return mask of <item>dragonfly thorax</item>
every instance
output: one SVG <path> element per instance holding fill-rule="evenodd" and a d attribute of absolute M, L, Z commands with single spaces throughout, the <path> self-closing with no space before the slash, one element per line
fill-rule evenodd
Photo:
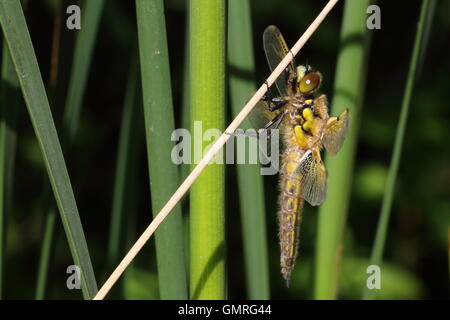
<path fill-rule="evenodd" d="M 288 113 L 289 117 L 289 121 L 292 126 L 299 126 L 306 132 L 310 133 L 309 127 L 314 118 L 314 107 L 311 101 L 302 99 L 301 101 L 292 103 L 290 109 Z"/>

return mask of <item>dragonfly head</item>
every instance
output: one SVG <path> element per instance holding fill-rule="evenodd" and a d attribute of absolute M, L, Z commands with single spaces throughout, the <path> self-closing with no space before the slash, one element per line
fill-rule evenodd
<path fill-rule="evenodd" d="M 297 67 L 297 92 L 298 92 L 304 95 L 310 95 L 319 89 L 321 85 L 322 79 L 322 75 L 319 71 L 315 71 L 308 65 L 301 65 Z"/>

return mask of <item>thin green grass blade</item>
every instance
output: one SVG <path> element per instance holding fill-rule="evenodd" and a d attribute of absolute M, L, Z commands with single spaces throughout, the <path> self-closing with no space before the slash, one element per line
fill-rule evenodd
<path fill-rule="evenodd" d="M 84 298 L 92 298 L 97 291 L 97 287 L 87 246 L 74 196 L 64 159 L 40 72 L 24 16 L 18 0 L 0 0 L 0 20 L 3 31 L 19 80 L 22 91 L 35 132 L 40 146 L 58 207 L 71 251 L 75 264 L 81 268 L 81 286 Z"/>
<path fill-rule="evenodd" d="M 44 181 L 44 185 L 42 197 L 44 205 L 45 219 L 43 230 L 43 240 L 41 244 L 41 248 L 39 261 L 35 295 L 35 300 L 43 300 L 46 294 L 48 270 L 52 254 L 55 235 L 55 227 L 57 212 L 56 204 L 54 202 L 51 192 L 51 187 L 48 180 Z M 52 44 L 50 75 L 48 90 L 48 96 L 51 106 L 55 109 L 56 100 L 55 97 L 57 92 L 56 88 L 58 76 L 58 67 L 60 40 L 60 35 L 61 31 L 63 3 L 60 0 L 56 5 L 54 11 L 53 35 Z"/>
<path fill-rule="evenodd" d="M 410 106 L 417 75 L 426 50 L 430 27 L 433 19 L 436 0 L 424 0 L 422 3 L 415 39 L 402 102 L 400 116 L 397 128 L 390 167 L 388 173 L 377 230 L 371 256 L 371 265 L 382 266 L 382 258 L 387 235 L 388 226 L 395 190 L 395 186 L 401 155 Z M 365 285 L 363 299 L 373 299 L 375 290 L 370 290 Z"/>
<path fill-rule="evenodd" d="M 20 89 L 15 69 L 8 50 L 5 43 L 3 47 L 1 70 L 0 97 L 0 300 L 4 295 L 3 281 L 4 279 L 4 255 L 6 235 L 6 224 L 7 214 L 10 210 L 12 193 L 12 185 L 13 181 L 12 177 L 14 164 L 16 140 L 16 126 L 19 108 L 23 102 L 20 96 Z"/>
<path fill-rule="evenodd" d="M 72 140 L 76 132 L 78 126 L 82 102 L 87 82 L 88 73 L 92 59 L 92 55 L 101 15 L 104 4 L 104 0 L 97 0 L 95 1 L 84 1 L 81 11 L 82 15 L 82 27 L 77 33 L 77 37 L 75 47 L 71 73 L 69 82 L 68 93 L 65 105 L 63 120 L 63 127 L 65 131 L 64 137 Z"/>
<path fill-rule="evenodd" d="M 124 249 L 123 244 L 125 240 L 126 223 L 125 214 L 128 210 L 128 203 L 127 199 L 132 196 L 129 192 L 130 188 L 130 172 L 133 167 L 137 166 L 137 157 L 140 138 L 142 124 L 139 100 L 140 88 L 139 67 L 137 54 L 133 56 L 130 67 L 125 97 L 120 136 L 117 156 L 114 187 L 111 220 L 108 247 L 107 263 L 109 267 L 114 267 L 119 261 Z"/>
<path fill-rule="evenodd" d="M 358 137 L 360 119 L 366 79 L 367 52 L 370 42 L 370 32 L 367 28 L 366 23 L 367 15 L 366 11 L 370 1 L 366 0 L 359 1 L 345 1 L 344 12 L 341 30 L 341 46 L 337 63 L 334 87 L 334 95 L 332 101 L 332 115 L 337 115 L 348 107 L 350 111 L 351 121 L 348 135 L 342 149 L 336 156 L 326 157 L 326 164 L 329 174 L 327 199 L 320 207 L 319 212 L 316 259 L 315 264 L 314 299 L 332 299 L 336 298 L 342 252 L 342 243 L 350 197 L 354 162 Z"/>
<path fill-rule="evenodd" d="M 125 206 L 128 209 L 126 217 L 124 222 L 126 230 L 125 233 L 125 248 L 130 248 L 134 243 L 138 234 L 137 229 L 137 201 L 138 187 L 139 189 L 138 178 L 138 165 L 130 165 L 128 173 L 129 188 Z M 130 264 L 124 272 L 122 285 L 121 296 L 126 298 L 126 289 L 128 284 L 132 282 L 132 276 L 135 269 L 135 261 L 130 263 Z M 136 159 L 130 159 L 130 164 L 137 163 L 139 153 L 137 151 L 135 155 Z M 141 137 L 137 140 L 141 143 Z M 143 124 L 141 124 L 142 130 L 143 128 Z M 143 139 L 143 133 L 141 136 Z"/>
<path fill-rule="evenodd" d="M 243 233 L 244 249 L 246 269 L 247 290 L 249 299 L 269 299 L 269 278 L 265 215 L 263 180 L 260 171 L 260 166 L 255 164 L 239 164 L 237 168 L 240 205 Z M 250 4 L 249 0 L 229 0 L 228 5 L 228 62 L 230 99 L 233 117 L 237 115 L 255 90 L 255 86 L 253 77 L 254 71 L 253 47 Z M 244 130 L 251 127 L 247 120 L 241 126 Z"/>
<path fill-rule="evenodd" d="M 108 250 L 108 266 L 115 267 L 117 261 L 124 252 L 126 248 L 130 248 L 135 242 L 137 235 L 137 203 L 139 191 L 138 177 L 140 148 L 143 141 L 144 133 L 144 124 L 142 120 L 142 111 L 141 88 L 139 74 L 139 64 L 136 47 L 136 53 L 133 57 L 130 67 L 124 105 L 116 168 L 114 191 L 114 196 L 110 229 L 110 238 Z M 135 263 L 133 260 L 124 272 L 123 278 L 119 279 L 119 284 L 112 288 L 110 295 L 111 299 L 118 298 L 127 298 L 127 289 L 133 281 L 134 267 Z M 116 258 L 116 262 L 112 261 Z"/>
<path fill-rule="evenodd" d="M 73 63 L 66 104 L 64 110 L 62 144 L 72 143 L 77 130 L 82 107 L 82 102 L 87 82 L 89 68 L 92 56 L 103 4 L 103 1 L 91 1 L 82 6 L 82 12 L 83 22 L 81 30 L 78 31 L 77 38 L 75 45 Z M 55 231 L 55 222 L 56 212 L 55 205 L 48 199 L 50 192 L 46 189 L 43 195 L 44 202 L 49 206 L 45 210 L 45 220 L 43 233 L 44 239 L 41 249 L 35 297 L 38 300 L 44 299 L 48 273 L 49 261 L 53 248 L 51 239 L 53 239 Z M 54 100 L 56 83 L 51 83 L 56 81 L 57 77 L 57 66 L 52 65 L 50 85 L 50 98 L 55 105 L 56 98 Z M 55 8 L 56 19 L 61 19 L 62 9 L 63 5 L 61 0 Z M 54 25 L 54 37 L 58 37 L 61 32 L 55 28 L 61 28 L 61 21 L 57 21 Z M 52 52 L 52 61 L 57 61 L 59 52 Z M 53 38 L 54 43 L 61 40 Z"/>
<path fill-rule="evenodd" d="M 43 300 L 45 297 L 45 293 L 47 285 L 47 279 L 49 266 L 54 242 L 53 241 L 55 237 L 55 227 L 56 223 L 57 211 L 54 206 L 49 206 L 45 208 L 47 209 L 43 231 L 43 238 L 41 248 L 37 280 L 35 296 L 35 300 Z"/>
<path fill-rule="evenodd" d="M 152 207 L 154 217 L 178 187 L 179 181 L 178 167 L 171 161 L 171 150 L 174 145 L 171 141 L 171 135 L 175 127 L 173 112 L 169 59 L 167 44 L 163 0 L 137 0 L 136 4 L 142 84 L 148 160 L 150 179 Z M 184 255 L 184 244 L 181 205 L 177 205 L 170 216 L 163 222 L 156 232 L 155 237 L 160 295 L 161 299 L 187 299 L 187 282 Z"/>
<path fill-rule="evenodd" d="M 193 0 L 189 2 L 190 81 L 191 131 L 195 135 L 196 121 L 200 121 L 203 133 L 209 129 L 217 129 L 223 132 L 225 121 L 225 1 Z M 190 197 L 190 234 L 191 238 L 190 267 L 190 298 L 195 299 L 225 299 L 225 253 L 224 212 L 225 168 L 223 164 L 214 163 L 208 165 L 191 188 Z M 201 148 L 194 148 L 193 156 L 194 162 L 198 162 L 202 155 L 202 150 L 213 142 L 209 141 L 194 141 L 194 146 L 196 142 Z M 223 160 L 223 155 L 220 151 L 215 159 Z"/>

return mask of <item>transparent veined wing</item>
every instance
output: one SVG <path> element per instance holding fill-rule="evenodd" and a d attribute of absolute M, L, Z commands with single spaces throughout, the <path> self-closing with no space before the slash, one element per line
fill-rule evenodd
<path fill-rule="evenodd" d="M 248 119 L 253 129 L 257 131 L 264 128 L 273 118 L 277 116 L 277 112 L 271 112 L 269 109 L 269 103 L 261 100 L 256 105 L 253 109 L 248 116 Z"/>
<path fill-rule="evenodd" d="M 247 118 L 249 125 L 250 123 L 249 132 L 248 136 L 257 136 L 263 133 L 267 133 L 267 138 L 270 139 L 270 131 L 275 128 L 280 128 L 283 124 L 284 117 L 281 117 L 285 110 L 284 107 L 278 110 L 270 111 L 268 102 L 260 100 L 255 106 L 249 114 Z M 255 134 L 250 133 L 255 130 Z M 242 133 L 236 133 L 241 135 Z"/>
<path fill-rule="evenodd" d="M 276 26 L 271 25 L 266 28 L 263 35 L 263 43 L 266 56 L 271 72 L 276 68 L 281 61 L 289 52 L 289 50 L 281 33 Z M 285 96 L 289 95 L 288 87 L 288 83 L 289 79 L 295 75 L 295 63 L 293 59 L 288 66 L 288 73 L 284 72 L 279 76 L 275 83 L 281 96 Z"/>
<path fill-rule="evenodd" d="M 324 133 L 322 138 L 322 142 L 326 150 L 333 155 L 337 153 L 341 148 L 348 131 L 349 121 L 349 112 L 347 108 L 337 117 L 330 117 L 325 128 Z"/>
<path fill-rule="evenodd" d="M 277 136 L 273 130 L 278 129 L 283 125 L 283 121 L 286 113 L 284 109 L 272 111 L 269 110 L 269 103 L 261 100 L 255 106 L 247 118 L 251 127 L 245 126 L 246 130 L 238 129 L 234 132 L 234 135 L 243 135 L 258 139 L 258 145 L 263 156 L 270 157 L 273 145 L 278 146 L 279 149 L 279 131 Z"/>
<path fill-rule="evenodd" d="M 326 197 L 327 189 L 327 171 L 321 159 L 319 149 L 307 151 L 298 165 L 296 172 L 301 174 L 301 186 L 300 197 L 304 199 L 313 206 L 317 206 L 323 203 Z"/>

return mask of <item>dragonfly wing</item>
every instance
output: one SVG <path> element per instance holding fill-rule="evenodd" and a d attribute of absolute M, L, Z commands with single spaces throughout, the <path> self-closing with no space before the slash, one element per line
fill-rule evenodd
<path fill-rule="evenodd" d="M 296 172 L 301 174 L 301 189 L 300 196 L 313 206 L 318 206 L 325 200 L 327 191 L 327 171 L 322 161 L 318 150 L 308 150 L 298 165 Z"/>
<path fill-rule="evenodd" d="M 251 128 L 255 129 L 257 131 L 265 127 L 267 123 L 271 121 L 277 114 L 274 112 L 270 112 L 269 109 L 269 103 L 265 101 L 261 100 L 260 100 L 252 110 L 248 116 L 248 119 L 251 125 Z"/>
<path fill-rule="evenodd" d="M 349 121 L 349 112 L 347 108 L 337 117 L 330 117 L 328 121 L 322 138 L 322 142 L 326 150 L 333 155 L 337 153 L 341 148 L 348 131 Z"/>
<path fill-rule="evenodd" d="M 289 48 L 288 48 L 282 35 L 278 28 L 272 25 L 267 27 L 264 32 L 263 37 L 263 42 L 264 48 L 266 55 L 267 60 L 272 72 L 289 52 Z M 289 96 L 288 87 L 289 79 L 295 76 L 295 64 L 293 59 L 288 66 L 288 73 L 283 72 L 278 78 L 275 83 L 281 96 Z"/>
<path fill-rule="evenodd" d="M 273 129 L 281 127 L 284 117 L 283 112 L 279 110 L 273 111 L 269 111 L 268 102 L 260 100 L 255 106 L 247 118 L 249 120 L 250 126 L 246 126 L 246 130 L 239 129 L 234 132 L 235 135 L 245 135 L 253 138 L 257 138 L 259 147 L 264 156 L 269 157 L 271 153 L 271 149 L 272 143 L 278 143 L 277 140 L 272 141 L 275 136 Z"/>

